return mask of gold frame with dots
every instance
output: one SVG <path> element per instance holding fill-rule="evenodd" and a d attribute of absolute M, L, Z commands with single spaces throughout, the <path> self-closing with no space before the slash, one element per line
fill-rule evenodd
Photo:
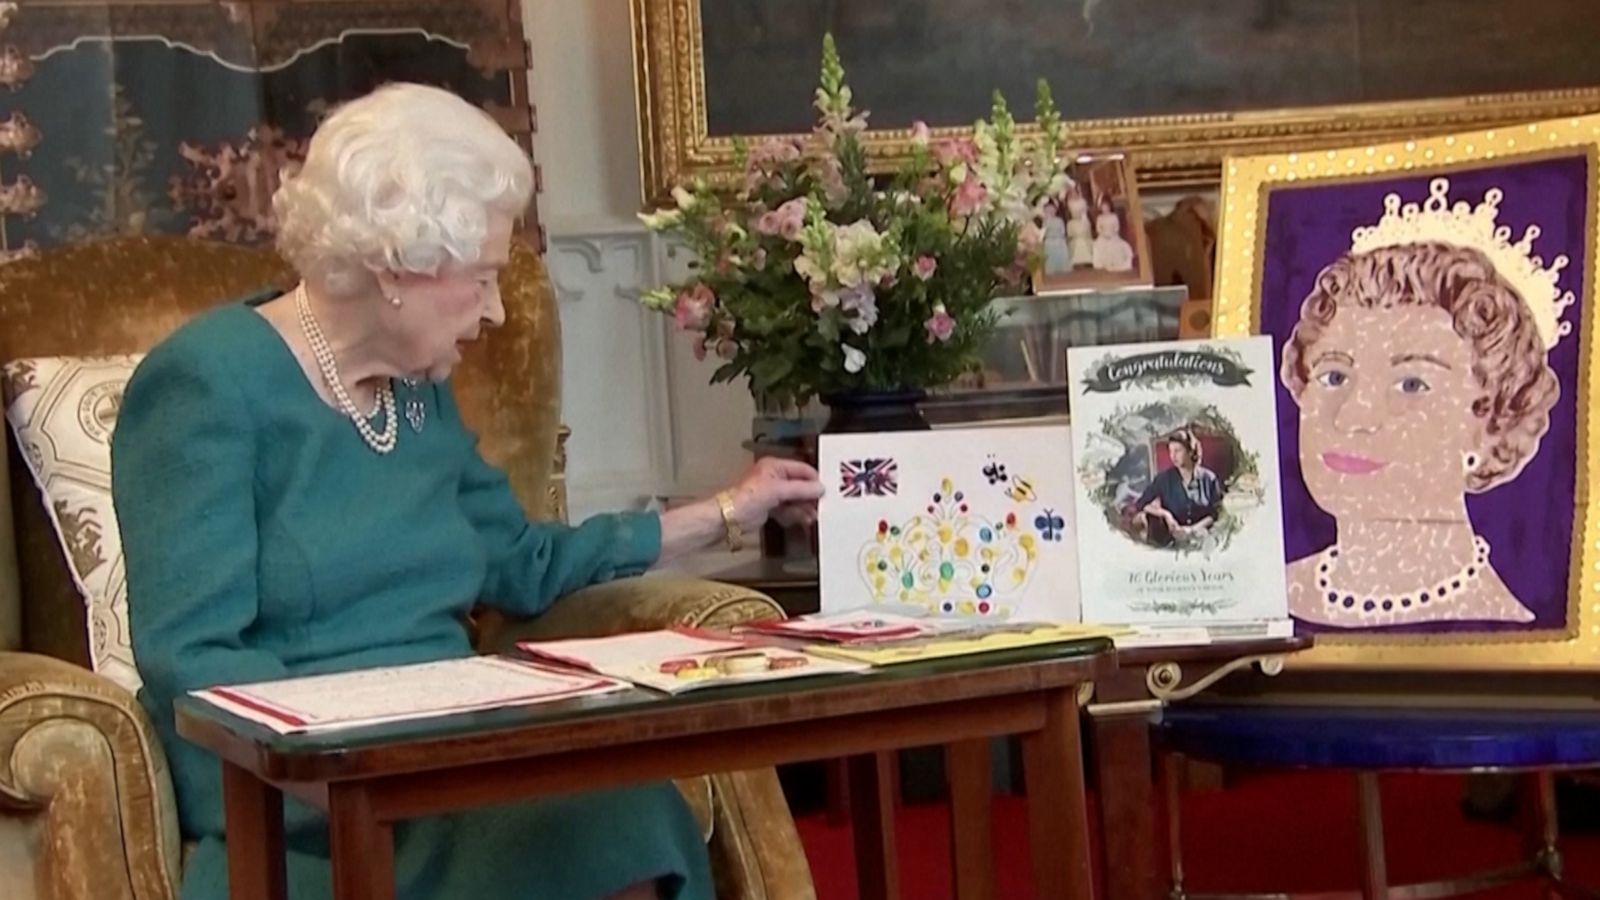
<path fill-rule="evenodd" d="M 1596 268 L 1600 253 L 1600 114 L 1403 141 L 1336 149 L 1230 158 L 1224 162 L 1212 335 L 1222 337 L 1259 334 L 1267 202 L 1274 189 L 1410 174 L 1446 174 L 1454 169 L 1531 160 L 1554 155 L 1588 155 L 1591 184 L 1587 228 L 1588 258 L 1581 291 L 1580 353 L 1576 427 L 1578 454 L 1567 621 L 1565 627 L 1545 630 L 1419 634 L 1319 632 L 1315 647 L 1291 660 L 1295 667 L 1491 671 L 1600 671 L 1600 492 L 1595 491 L 1596 453 L 1600 445 L 1600 418 L 1591 411 L 1600 381 L 1593 354 L 1600 337 L 1600 310 L 1596 310 Z"/>

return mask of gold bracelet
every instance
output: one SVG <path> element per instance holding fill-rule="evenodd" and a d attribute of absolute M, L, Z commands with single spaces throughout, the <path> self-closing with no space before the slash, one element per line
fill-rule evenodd
<path fill-rule="evenodd" d="M 732 497 L 730 492 L 722 491 L 715 496 L 720 509 L 725 531 L 726 541 L 729 551 L 737 554 L 743 547 L 743 538 L 742 531 L 736 520 Z"/>

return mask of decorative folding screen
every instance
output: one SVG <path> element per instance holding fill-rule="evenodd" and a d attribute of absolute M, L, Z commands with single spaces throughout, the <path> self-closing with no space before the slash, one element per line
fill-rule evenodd
<path fill-rule="evenodd" d="M 274 230 L 269 201 L 282 167 L 302 155 L 306 139 L 329 107 L 392 80 L 420 81 L 447 87 L 491 112 L 531 153 L 532 111 L 527 92 L 528 53 L 517 0 L 239 0 L 124 0 L 108 4 L 74 0 L 0 0 L 0 254 L 3 261 L 53 245 L 108 233 L 169 232 L 247 243 L 268 239 Z M 530 210 L 530 232 L 539 235 L 536 210 Z"/>

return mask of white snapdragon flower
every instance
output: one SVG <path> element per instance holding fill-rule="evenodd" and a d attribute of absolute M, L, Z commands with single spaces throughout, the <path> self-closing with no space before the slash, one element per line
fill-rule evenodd
<path fill-rule="evenodd" d="M 865 353 L 847 344 L 841 344 L 844 355 L 844 367 L 846 371 L 853 374 L 861 371 L 866 361 Z"/>

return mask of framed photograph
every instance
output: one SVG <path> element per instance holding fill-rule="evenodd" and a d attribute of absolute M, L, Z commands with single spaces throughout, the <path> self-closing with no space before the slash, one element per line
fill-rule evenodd
<path fill-rule="evenodd" d="M 1594 492 L 1596 370 L 1595 262 L 1600 250 L 1600 117 L 1592 115 L 1406 142 L 1231 160 L 1225 170 L 1215 334 L 1268 334 L 1279 356 L 1276 370 L 1289 607 L 1299 630 L 1317 634 L 1317 647 L 1294 664 L 1479 670 L 1600 669 L 1600 500 Z"/>
<path fill-rule="evenodd" d="M 1055 199 L 1044 225 L 1044 238 L 1039 267 L 1032 276 L 1035 294 L 1099 291 L 1120 287 L 1147 287 L 1153 284 L 1147 241 L 1133 168 L 1124 155 L 1081 158 L 1070 167 L 1071 178 L 1064 193 Z"/>
<path fill-rule="evenodd" d="M 1282 545 L 1280 488 L 1270 340 L 1255 337 L 1072 348 L 1068 353 L 1072 397 L 1078 556 L 1096 563 L 1080 570 L 1085 623 L 1220 628 L 1237 636 L 1255 625 L 1261 635 L 1287 632 Z"/>

